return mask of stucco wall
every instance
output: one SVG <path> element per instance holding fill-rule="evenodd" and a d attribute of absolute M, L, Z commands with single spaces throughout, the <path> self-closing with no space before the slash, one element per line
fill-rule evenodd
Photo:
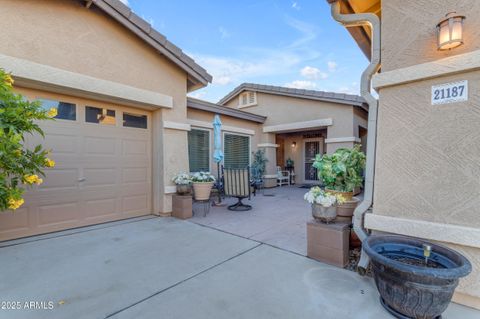
<path fill-rule="evenodd" d="M 475 18 L 480 14 L 480 3 L 476 1 L 450 1 L 447 9 L 442 1 L 405 1 L 383 0 L 382 5 L 382 70 L 393 82 L 379 88 L 379 103 L 374 201 L 373 215 L 366 217 L 365 224 L 371 229 L 425 238 L 441 242 L 463 253 L 472 262 L 473 268 L 472 274 L 462 280 L 454 298 L 458 302 L 480 309 L 480 218 L 480 168 L 478 164 L 480 156 L 480 133 L 478 129 L 480 121 L 480 97 L 476 89 L 480 86 L 480 70 L 469 69 L 469 62 L 459 54 L 470 52 L 478 57 L 480 45 L 480 20 Z M 435 25 L 447 11 L 456 11 L 467 16 L 465 23 L 465 45 L 449 51 L 438 51 L 436 45 Z M 439 105 L 431 105 L 431 86 L 436 85 L 468 79 L 469 91 L 468 101 Z M 428 68 L 434 70 L 437 65 L 443 67 L 444 72 L 449 72 L 449 65 L 463 61 L 463 67 L 452 75 L 437 74 L 427 79 L 422 79 L 423 71 L 415 65 L 433 62 Z M 412 74 L 417 76 L 409 80 L 401 80 Z"/>
<path fill-rule="evenodd" d="M 432 61 L 446 57 L 480 49 L 480 5 L 480 1 L 476 0 L 401 0 L 382 0 L 382 71 L 386 71 Z M 447 13 L 452 11 L 466 16 L 465 25 L 465 44 L 450 51 L 438 51 L 436 41 L 436 24 L 443 19 Z"/>

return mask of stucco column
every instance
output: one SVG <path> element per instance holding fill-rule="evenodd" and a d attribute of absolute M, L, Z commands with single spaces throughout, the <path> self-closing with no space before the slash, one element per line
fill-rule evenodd
<path fill-rule="evenodd" d="M 164 168 L 163 145 L 164 141 L 162 117 L 162 110 L 158 110 L 153 112 L 152 117 L 152 162 L 152 186 L 153 208 L 153 213 L 157 215 L 164 211 L 164 193 L 165 191 L 163 175 Z"/>
<path fill-rule="evenodd" d="M 276 171 L 276 150 L 278 146 L 275 142 L 275 133 L 264 133 L 261 140 L 262 142 L 258 144 L 258 148 L 265 151 L 265 155 L 268 160 L 266 166 L 266 170 L 264 178 L 265 187 L 275 187 L 276 185 L 277 174 Z"/>

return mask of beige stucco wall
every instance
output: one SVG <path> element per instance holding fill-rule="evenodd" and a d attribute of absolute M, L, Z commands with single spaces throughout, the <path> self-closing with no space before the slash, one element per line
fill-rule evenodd
<path fill-rule="evenodd" d="M 167 129 L 163 127 L 164 121 L 186 123 L 187 74 L 151 47 L 93 5 L 88 10 L 81 1 L 45 0 L 5 0 L 1 2 L 0 19 L 1 32 L 0 37 L 1 46 L 0 54 L 24 59 L 76 73 L 85 75 L 163 94 L 173 98 L 173 108 L 155 111 L 152 118 L 154 134 L 153 139 L 154 213 L 168 214 L 171 210 L 171 197 L 166 193 L 168 187 L 173 185 L 168 178 L 172 173 L 188 169 L 187 140 L 186 131 Z"/>
<path fill-rule="evenodd" d="M 428 79 L 421 78 L 425 72 L 415 72 L 416 65 L 433 61 L 428 69 L 435 69 L 438 64 L 446 73 L 457 59 L 462 59 L 460 53 L 473 52 L 480 47 L 479 20 L 475 18 L 480 14 L 480 3 L 476 1 L 450 1 L 448 8 L 440 1 L 405 1 L 383 0 L 382 5 L 382 71 L 392 79 L 398 79 L 398 83 L 390 83 L 386 86 L 378 88 L 379 97 L 378 129 L 373 216 L 366 216 L 366 226 L 372 229 L 425 238 L 443 243 L 463 253 L 472 262 L 473 268 L 472 274 L 462 280 L 454 297 L 455 301 L 480 309 L 480 196 L 480 168 L 478 164 L 480 156 L 480 133 L 478 129 L 480 121 L 480 97 L 476 89 L 480 86 L 480 71 L 468 70 L 469 64 L 464 59 L 463 69 L 452 75 L 436 75 Z M 465 45 L 450 51 L 436 51 L 435 24 L 448 11 L 456 11 L 467 15 L 465 27 Z M 431 105 L 431 86 L 467 79 L 470 91 L 468 101 L 441 105 Z M 408 73 L 417 75 L 411 80 L 402 80 Z M 409 67 L 408 71 L 402 67 Z"/>
<path fill-rule="evenodd" d="M 432 61 L 446 57 L 480 49 L 480 7 L 480 2 L 476 0 L 432 0 L 428 1 L 408 0 L 382 0 L 382 70 L 386 71 Z M 466 16 L 465 25 L 465 45 L 450 51 L 438 51 L 436 41 L 436 24 L 444 18 L 446 13 L 454 11 Z"/>

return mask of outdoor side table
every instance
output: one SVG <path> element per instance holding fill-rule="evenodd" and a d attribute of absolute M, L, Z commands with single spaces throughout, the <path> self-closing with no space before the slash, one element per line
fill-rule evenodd
<path fill-rule="evenodd" d="M 190 195 L 178 195 L 176 194 L 172 196 L 172 216 L 176 218 L 183 219 L 187 219 L 192 217 L 193 210 L 192 203 L 192 196 Z"/>
<path fill-rule="evenodd" d="M 307 223 L 307 256 L 313 259 L 332 265 L 343 268 L 348 264 L 350 228 L 350 222 L 335 221 L 334 223 L 326 224 L 312 220 Z"/>

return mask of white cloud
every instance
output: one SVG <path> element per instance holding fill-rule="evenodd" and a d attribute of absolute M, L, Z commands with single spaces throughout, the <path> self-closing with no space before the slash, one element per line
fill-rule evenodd
<path fill-rule="evenodd" d="M 215 77 L 214 75 L 213 80 L 213 84 L 224 85 L 230 84 L 232 81 L 231 77 L 224 75 L 223 76 L 219 76 Z"/>
<path fill-rule="evenodd" d="M 307 79 L 312 80 L 322 79 L 326 79 L 328 76 L 328 74 L 324 72 L 317 68 L 309 66 L 305 66 L 305 67 L 301 69 L 300 74 Z"/>
<path fill-rule="evenodd" d="M 122 3 L 128 6 L 129 6 L 129 0 L 120 0 Z"/>
<path fill-rule="evenodd" d="M 202 99 L 206 94 L 205 90 L 201 90 L 201 91 L 194 92 L 189 94 L 190 97 L 198 99 Z"/>
<path fill-rule="evenodd" d="M 300 10 L 300 7 L 297 2 L 292 2 L 292 3 L 291 7 L 296 10 Z"/>
<path fill-rule="evenodd" d="M 337 68 L 337 63 L 333 61 L 329 61 L 327 62 L 328 70 L 331 72 L 335 72 Z"/>
<path fill-rule="evenodd" d="M 221 39 L 229 38 L 231 35 L 231 34 L 227 29 L 222 26 L 221 25 L 218 29 L 219 33 L 220 31 Z"/>
<path fill-rule="evenodd" d="M 316 88 L 317 86 L 318 85 L 314 82 L 305 80 L 295 80 L 295 81 L 288 83 L 285 84 L 286 87 L 300 89 L 307 89 L 312 90 Z"/>

